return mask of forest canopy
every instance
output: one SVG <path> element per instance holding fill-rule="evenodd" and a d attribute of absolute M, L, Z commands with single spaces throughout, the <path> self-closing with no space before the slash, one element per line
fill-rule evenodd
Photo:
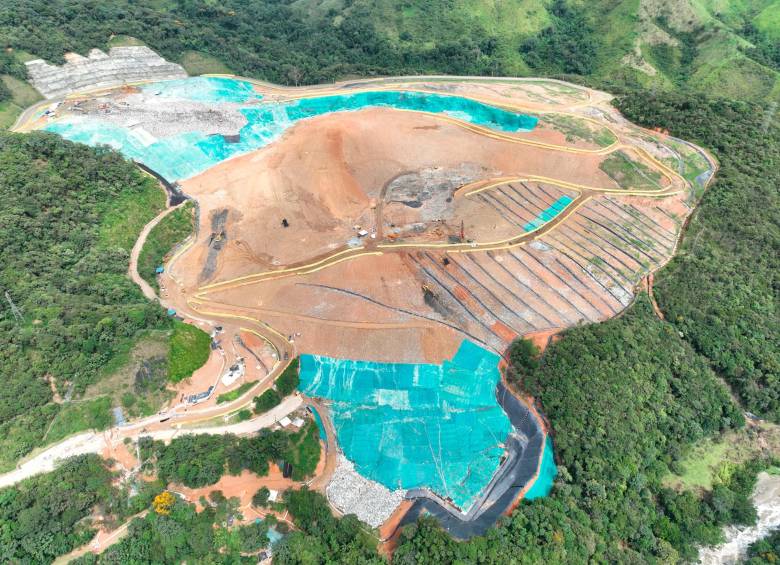
<path fill-rule="evenodd" d="M 103 429 L 111 423 L 109 397 L 99 396 L 80 403 L 71 403 L 126 357 L 127 352 L 141 335 L 155 330 L 164 341 L 178 334 L 159 305 L 146 299 L 126 274 L 130 251 L 143 226 L 165 206 L 165 196 L 158 184 L 112 150 L 75 144 L 48 133 L 4 134 L 0 134 L 0 246 L 3 252 L 0 268 L 0 422 L 0 470 L 6 470 L 35 447 L 87 428 Z M 187 363 L 176 362 L 177 371 L 190 370 L 209 350 L 208 335 L 196 329 L 199 347 L 185 349 Z"/>

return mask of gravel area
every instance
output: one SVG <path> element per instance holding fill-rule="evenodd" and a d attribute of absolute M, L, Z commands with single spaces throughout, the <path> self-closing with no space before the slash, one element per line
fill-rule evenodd
<path fill-rule="evenodd" d="M 354 514 L 362 521 L 375 528 L 379 526 L 388 519 L 404 498 L 404 490 L 391 491 L 382 485 L 363 477 L 357 473 L 352 462 L 340 455 L 337 467 L 331 480 L 326 489 L 326 493 L 329 500 L 338 510 L 345 514 Z"/>

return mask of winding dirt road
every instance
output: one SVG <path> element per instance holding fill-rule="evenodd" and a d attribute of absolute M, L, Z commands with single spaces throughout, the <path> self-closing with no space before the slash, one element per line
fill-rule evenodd
<path fill-rule="evenodd" d="M 226 434 L 245 435 L 275 425 L 279 420 L 301 408 L 304 400 L 298 395 L 293 395 L 284 399 L 280 404 L 269 411 L 249 420 L 235 424 L 219 426 L 185 428 L 171 427 L 153 430 L 138 429 L 138 424 L 132 427 L 115 427 L 103 432 L 87 432 L 73 436 L 47 449 L 26 461 L 13 471 L 0 475 L 0 488 L 12 485 L 34 475 L 54 470 L 60 460 L 71 456 L 103 453 L 107 447 L 121 443 L 125 438 L 150 437 L 167 443 L 175 437 L 185 435 L 205 434 L 218 435 Z"/>
<path fill-rule="evenodd" d="M 146 298 L 155 302 L 158 298 L 154 290 L 138 272 L 138 260 L 148 236 L 152 229 L 159 224 L 160 221 L 184 204 L 184 201 L 181 204 L 164 209 L 143 228 L 131 251 L 128 272 L 129 277 L 137 284 Z"/>

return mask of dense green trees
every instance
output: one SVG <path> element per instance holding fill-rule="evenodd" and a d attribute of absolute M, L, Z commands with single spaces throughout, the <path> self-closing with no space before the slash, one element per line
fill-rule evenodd
<path fill-rule="evenodd" d="M 376 541 L 353 514 L 339 520 L 332 515 L 327 500 L 319 493 L 304 488 L 300 490 L 289 490 L 285 492 L 284 500 L 299 530 L 291 533 L 275 548 L 274 562 L 282 565 L 302 563 L 339 563 L 359 565 L 368 564 L 380 565 L 386 562 L 376 554 Z"/>
<path fill-rule="evenodd" d="M 48 133 L 0 136 L 0 279 L 0 293 L 7 293 L 22 313 L 22 319 L 16 320 L 5 297 L 0 301 L 0 434 L 0 469 L 5 469 L 39 443 L 63 405 L 52 404 L 52 386 L 64 397 L 76 396 L 97 379 L 105 365 L 141 330 L 168 327 L 162 309 L 146 300 L 126 275 L 129 252 L 139 228 L 165 204 L 161 189 L 114 152 L 70 143 Z"/>
<path fill-rule="evenodd" d="M 551 7 L 552 25 L 544 30 L 538 35 L 528 39 L 520 48 L 528 65 L 538 72 L 545 74 L 553 74 L 562 73 L 584 75 L 592 73 L 596 67 L 599 39 L 585 12 L 585 8 L 570 4 L 563 0 L 555 0 Z"/>
<path fill-rule="evenodd" d="M 0 283 L 0 379 L 4 385 L 0 390 L 0 470 L 6 470 L 36 446 L 87 428 L 105 429 L 110 423 L 109 400 L 105 395 L 80 404 L 70 404 L 111 367 L 116 370 L 137 338 L 150 330 L 163 330 L 158 337 L 171 340 L 167 364 L 169 377 L 187 378 L 209 355 L 209 336 L 196 328 L 179 323 L 173 324 L 158 305 L 147 300 L 126 274 L 130 251 L 142 227 L 166 205 L 162 188 L 113 151 L 73 144 L 51 134 L 34 133 L 25 135 L 0 134 Z M 21 320 L 15 317 L 4 292 L 22 312 Z M 64 402 L 54 403 L 54 390 Z"/>
<path fill-rule="evenodd" d="M 172 482 L 195 488 L 214 484 L 227 472 L 236 476 L 246 469 L 260 475 L 266 475 L 269 471 L 269 461 L 287 461 L 294 465 L 294 480 L 301 480 L 313 472 L 319 460 L 320 448 L 316 424 L 310 422 L 297 432 L 273 431 L 263 430 L 252 436 L 240 437 L 231 434 L 219 435 L 187 435 L 175 438 L 168 444 L 145 437 L 139 439 L 142 460 L 151 462 L 159 478 L 167 483 Z"/>
<path fill-rule="evenodd" d="M 509 366 L 507 372 L 507 376 L 511 382 L 516 383 L 534 371 L 539 368 L 539 361 L 540 349 L 529 339 L 520 339 L 513 343 L 509 351 Z"/>
<path fill-rule="evenodd" d="M 656 278 L 655 292 L 660 305 L 670 320 L 696 348 L 708 358 L 740 397 L 748 410 L 780 422 L 780 314 L 778 310 L 780 299 L 780 192 L 780 128 L 774 106 L 723 100 L 711 100 L 692 93 L 650 95 L 630 90 L 617 100 L 617 107 L 635 122 L 669 129 L 673 134 L 711 149 L 720 161 L 720 169 L 713 184 L 705 194 L 691 221 L 680 252 Z"/>
<path fill-rule="evenodd" d="M 771 95 L 777 80 L 777 43 L 771 30 L 757 28 L 750 20 L 760 8 L 760 2 L 699 6 L 683 19 L 674 4 L 664 3 L 652 10 L 657 20 L 650 23 L 636 2 L 615 2 L 611 0 L 489 3 L 446 0 L 364 0 L 339 2 L 244 0 L 168 2 L 145 0 L 94 3 L 88 0 L 6 0 L 0 7 L 0 37 L 4 44 L 59 63 L 66 50 L 86 54 L 91 47 L 107 48 L 116 34 L 136 37 L 172 60 L 184 60 L 194 52 L 218 59 L 236 73 L 293 85 L 330 81 L 356 75 L 441 73 L 483 75 L 554 74 L 562 73 L 634 80 L 664 88 L 677 84 L 758 98 Z M 652 74 L 640 72 L 631 60 L 639 47 L 659 72 Z M 652 23 L 661 26 L 671 36 L 668 42 L 658 42 L 659 35 L 646 32 Z M 224 72 L 223 63 L 212 72 Z M 727 19 L 720 12 L 733 12 Z M 722 62 L 713 66 L 714 57 Z"/>
<path fill-rule="evenodd" d="M 58 556 L 67 553 L 91 539 L 95 532 L 83 519 L 92 513 L 96 504 L 107 504 L 112 496 L 111 475 L 103 460 L 95 455 L 76 457 L 68 460 L 54 472 L 30 478 L 12 487 L 0 489 L 0 554 L 4 563 L 49 563 Z"/>
<path fill-rule="evenodd" d="M 232 565 L 257 563 L 257 557 L 243 556 L 241 552 L 257 552 L 265 532 L 259 527 L 249 526 L 227 530 L 222 524 L 227 514 L 233 512 L 232 508 L 235 504 L 223 496 L 205 507 L 202 512 L 196 512 L 195 505 L 176 499 L 167 515 L 150 511 L 143 517 L 134 518 L 130 524 L 127 536 L 97 556 L 89 553 L 74 562 L 78 565 L 100 565 L 155 563 L 163 564 L 188 562 Z"/>
<path fill-rule="evenodd" d="M 270 495 L 270 490 L 264 486 L 259 489 L 253 496 L 252 500 L 252 504 L 256 507 L 264 507 L 268 504 Z"/>
<path fill-rule="evenodd" d="M 283 398 L 295 391 L 299 383 L 299 358 L 295 357 L 289 364 L 275 382 L 274 386 L 280 397 Z"/>
<path fill-rule="evenodd" d="M 0 37 L 8 45 L 34 53 L 51 61 L 59 62 L 66 51 L 86 52 L 95 47 L 105 48 L 114 33 L 137 37 L 170 58 L 177 59 L 188 50 L 205 52 L 222 60 L 237 73 L 290 84 L 325 82 L 344 75 L 404 73 L 436 70 L 453 73 L 489 74 L 499 69 L 501 62 L 486 31 L 472 22 L 461 22 L 464 33 L 453 37 L 447 30 L 442 41 L 431 44 L 412 42 L 394 42 L 376 30 L 374 14 L 370 7 L 356 4 L 343 12 L 334 25 L 334 14 L 316 17 L 285 2 L 230 0 L 218 3 L 191 1 L 160 8 L 158 3 L 147 0 L 130 3 L 96 3 L 86 0 L 10 0 L 0 7 Z M 440 1 L 432 12 L 446 18 L 448 1 Z"/>
<path fill-rule="evenodd" d="M 272 389 L 268 389 L 258 396 L 254 397 L 254 414 L 262 414 L 281 403 L 281 398 L 276 390 Z"/>

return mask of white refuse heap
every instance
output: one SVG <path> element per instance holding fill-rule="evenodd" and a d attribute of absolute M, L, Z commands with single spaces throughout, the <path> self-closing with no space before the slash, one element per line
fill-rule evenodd
<path fill-rule="evenodd" d="M 66 63 L 60 66 L 50 64 L 40 58 L 25 62 L 32 85 L 47 99 L 63 97 L 73 92 L 118 86 L 128 83 L 155 80 L 180 79 L 189 76 L 180 64 L 170 63 L 146 46 L 111 47 L 108 54 L 98 49 L 92 49 L 86 57 L 73 53 L 65 54 Z"/>
<path fill-rule="evenodd" d="M 239 358 L 235 364 L 231 366 L 228 370 L 221 378 L 222 383 L 228 388 L 244 375 L 245 371 L 245 364 L 243 359 Z"/>
<path fill-rule="evenodd" d="M 354 464 L 343 456 L 339 455 L 338 463 L 331 480 L 326 489 L 327 498 L 342 514 L 354 514 L 362 521 L 374 528 L 378 527 L 388 519 L 404 498 L 404 490 L 391 491 L 383 485 L 361 476 L 354 468 Z"/>

